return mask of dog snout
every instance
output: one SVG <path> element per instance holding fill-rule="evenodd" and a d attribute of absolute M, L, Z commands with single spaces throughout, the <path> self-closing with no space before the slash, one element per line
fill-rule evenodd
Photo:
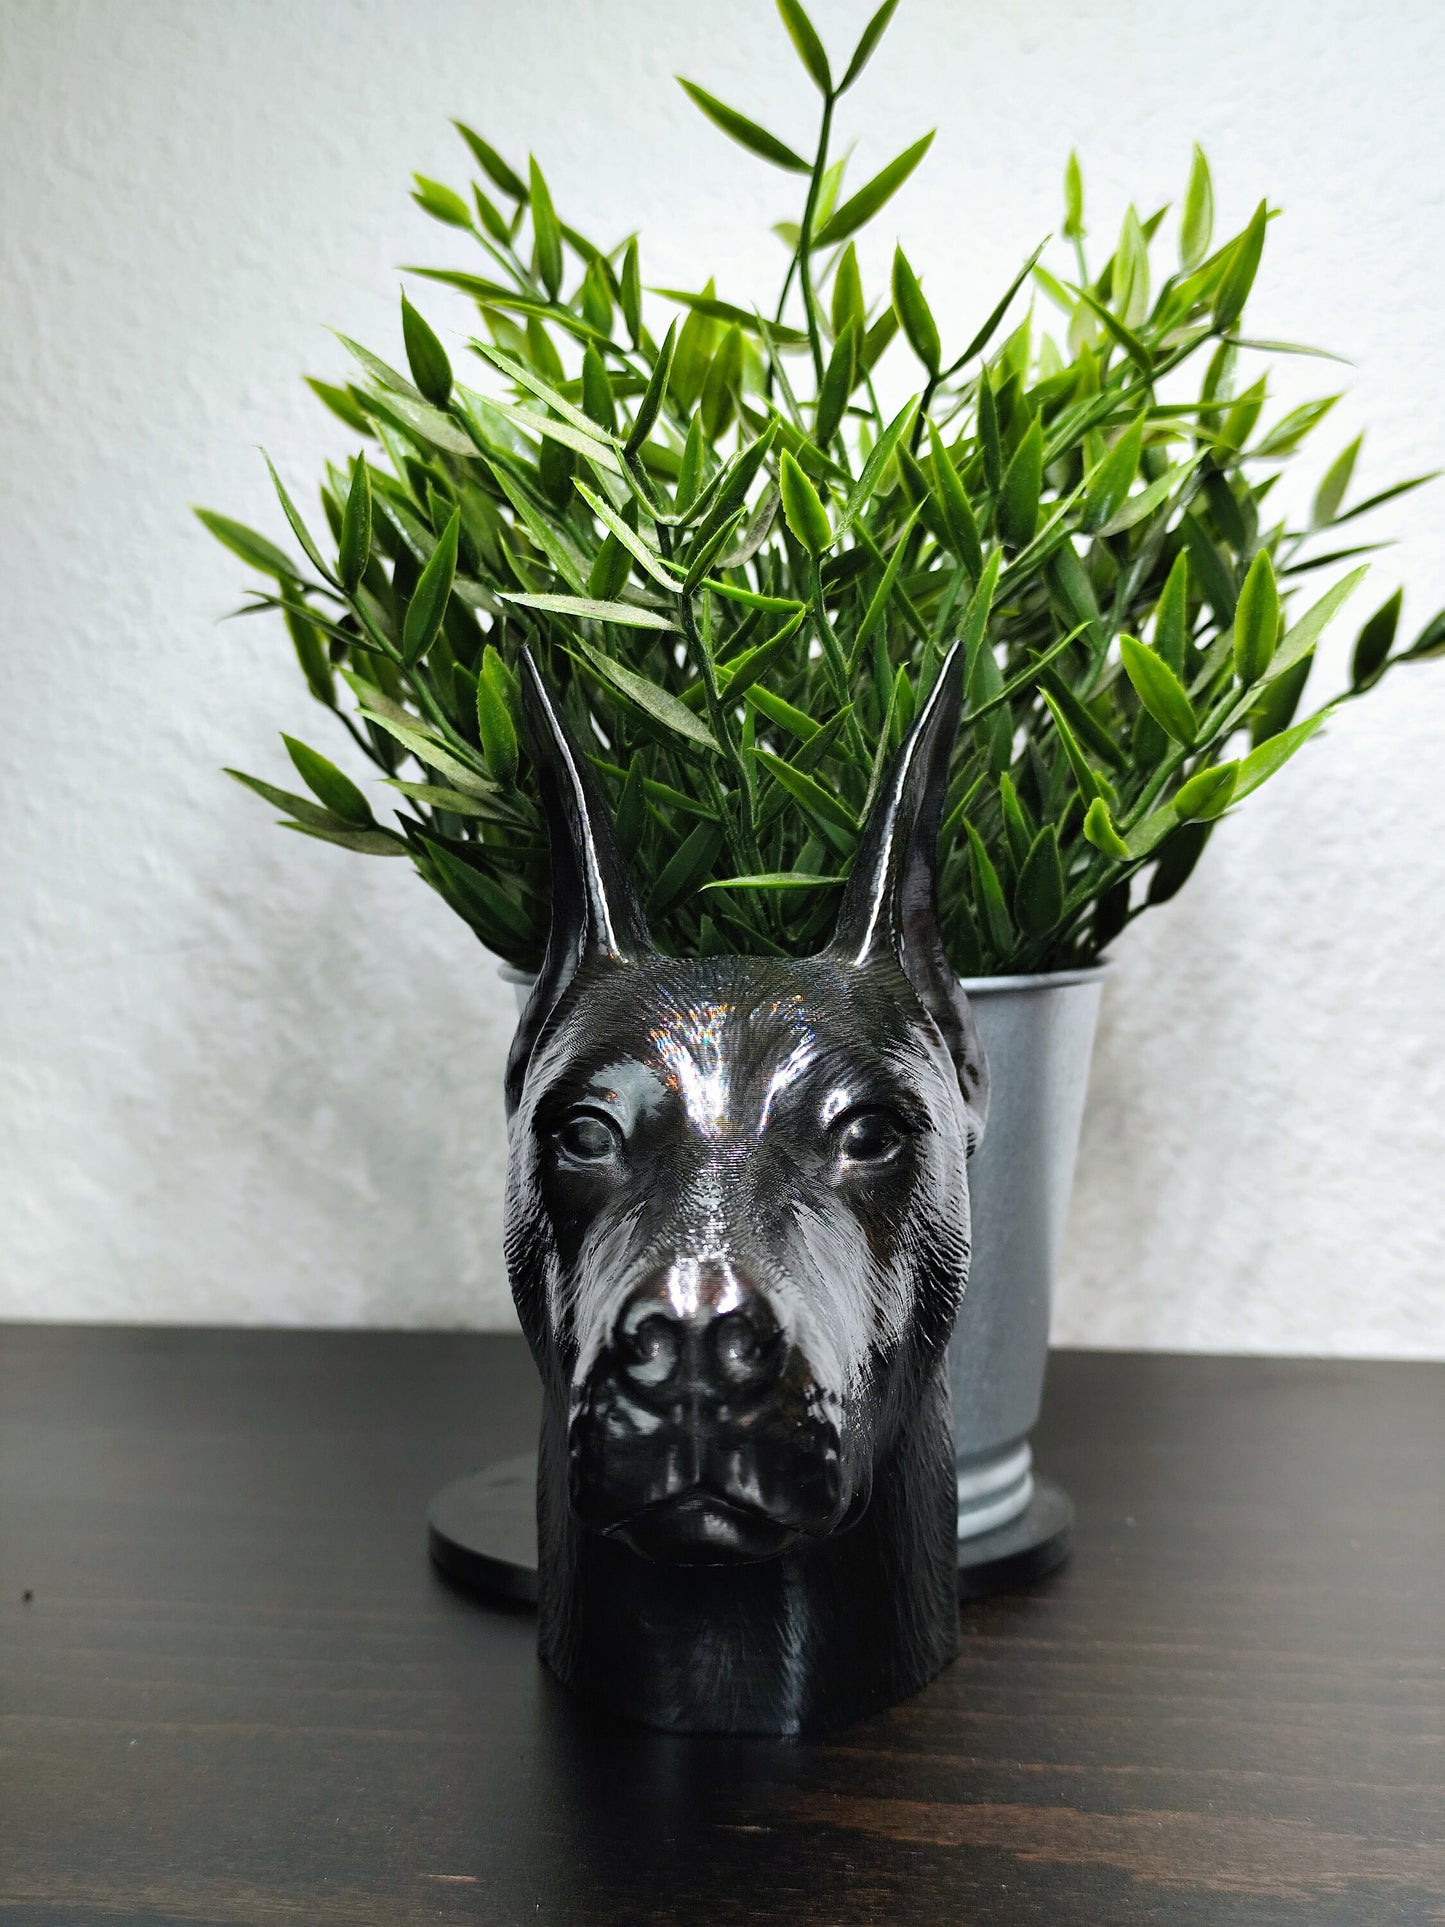
<path fill-rule="evenodd" d="M 787 1345 L 782 1324 L 764 1292 L 730 1266 L 711 1262 L 669 1266 L 653 1273 L 630 1294 L 616 1321 L 612 1343 L 618 1371 L 630 1393 L 641 1404 L 661 1410 L 687 1403 L 722 1403 L 740 1396 L 763 1394 L 778 1382 L 786 1363 Z"/>

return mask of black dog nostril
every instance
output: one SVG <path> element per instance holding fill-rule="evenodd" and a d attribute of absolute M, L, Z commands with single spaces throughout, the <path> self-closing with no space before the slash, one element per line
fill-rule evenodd
<path fill-rule="evenodd" d="M 646 1316 L 620 1334 L 619 1345 L 622 1368 L 629 1379 L 640 1388 L 654 1389 L 667 1383 L 676 1371 L 681 1353 L 681 1336 L 677 1324 L 663 1312 L 658 1311 Z"/>
<path fill-rule="evenodd" d="M 708 1336 L 715 1373 L 724 1384 L 741 1389 L 759 1386 L 776 1377 L 782 1351 L 780 1327 L 760 1300 L 748 1307 L 720 1315 L 710 1325 Z"/>
<path fill-rule="evenodd" d="M 658 1273 L 633 1292 L 619 1314 L 612 1337 L 611 1369 L 637 1402 L 659 1411 L 700 1400 L 707 1406 L 724 1405 L 736 1395 L 768 1390 L 782 1375 L 789 1352 L 778 1316 L 760 1291 L 727 1272 L 702 1270 L 690 1304 L 674 1302 L 669 1273 Z"/>

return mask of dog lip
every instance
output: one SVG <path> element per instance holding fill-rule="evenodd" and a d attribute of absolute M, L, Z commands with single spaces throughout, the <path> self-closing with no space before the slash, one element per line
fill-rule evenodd
<path fill-rule="evenodd" d="M 644 1557 L 659 1564 L 700 1565 L 759 1563 L 776 1557 L 813 1535 L 801 1526 L 780 1519 L 756 1507 L 739 1504 L 703 1487 L 693 1487 L 646 1505 L 605 1527 L 602 1536 L 619 1540 Z"/>

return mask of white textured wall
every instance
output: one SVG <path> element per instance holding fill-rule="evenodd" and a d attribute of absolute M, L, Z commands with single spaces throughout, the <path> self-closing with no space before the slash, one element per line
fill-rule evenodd
<path fill-rule="evenodd" d="M 230 761 L 286 781 L 280 726 L 333 746 L 271 629 L 215 620 L 238 600 L 240 572 L 188 519 L 195 500 L 276 528 L 256 443 L 307 496 L 322 455 L 342 445 L 295 376 L 341 371 L 328 323 L 396 354 L 396 264 L 447 245 L 407 201 L 408 170 L 462 174 L 448 114 L 473 118 L 514 158 L 535 146 L 569 215 L 606 235 L 642 225 L 650 278 L 761 293 L 779 265 L 765 226 L 788 211 L 791 186 L 704 127 L 668 78 L 687 71 L 802 144 L 809 94 L 765 0 L 715 7 L 595 0 L 0 0 L 0 601 L 5 668 L 0 883 L 0 1315 L 485 1325 L 510 1318 L 497 1255 L 503 1141 L 497 1087 L 512 1003 L 484 955 L 403 865 L 357 860 L 285 835 L 215 772 Z M 1438 1226 L 1445 1171 L 1445 666 L 1400 676 L 1223 829 L 1188 894 L 1131 934 L 1107 997 L 1058 1327 L 1071 1343 L 1412 1353 L 1445 1350 Z M 1259 332 L 1325 340 L 1358 361 L 1331 443 L 1369 421 L 1364 485 L 1438 463 L 1445 445 L 1439 342 L 1445 253 L 1445 12 L 1433 0 L 1145 6 L 1134 0 L 1038 0 L 1023 8 L 908 0 L 849 116 L 870 168 L 928 124 L 941 128 L 928 166 L 878 225 L 876 262 L 901 235 L 952 335 L 971 328 L 1056 211 L 1067 147 L 1084 151 L 1097 228 L 1177 192 L 1196 135 L 1214 156 L 1222 218 L 1238 223 L 1263 191 L 1282 206 L 1251 320 Z M 1445 597 L 1437 493 L 1402 504 L 1374 598 L 1403 576 L 1411 625 Z M 835 49 L 850 43 L 865 9 L 821 0 L 816 16 Z M 1325 364 L 1305 364 L 1290 392 L 1318 391 Z"/>

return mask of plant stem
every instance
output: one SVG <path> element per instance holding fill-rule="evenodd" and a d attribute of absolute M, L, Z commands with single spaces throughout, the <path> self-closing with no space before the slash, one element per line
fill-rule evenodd
<path fill-rule="evenodd" d="M 812 226 L 826 163 L 835 97 L 830 93 L 825 97 L 817 152 L 812 172 L 800 230 L 797 259 L 806 323 L 815 371 L 815 380 L 822 381 L 823 362 L 814 291 L 809 266 L 812 237 Z"/>

